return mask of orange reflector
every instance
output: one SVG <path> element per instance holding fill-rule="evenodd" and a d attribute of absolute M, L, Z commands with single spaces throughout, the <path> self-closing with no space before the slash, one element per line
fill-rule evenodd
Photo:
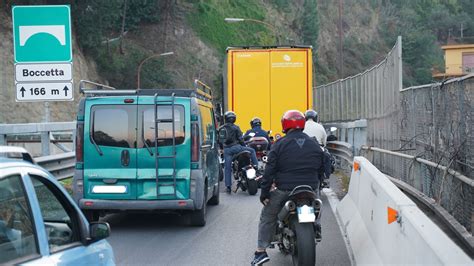
<path fill-rule="evenodd" d="M 360 164 L 358 162 L 354 161 L 353 166 L 354 171 L 356 171 L 360 170 Z"/>
<path fill-rule="evenodd" d="M 180 206 L 185 206 L 186 204 L 186 202 L 184 201 L 179 201 L 178 204 Z"/>
<path fill-rule="evenodd" d="M 389 207 L 387 207 L 388 217 L 388 224 L 390 224 L 394 222 L 395 221 L 397 221 L 398 215 L 398 211 Z"/>
<path fill-rule="evenodd" d="M 94 203 L 90 201 L 86 201 L 85 204 L 85 206 L 92 206 L 93 204 Z"/>

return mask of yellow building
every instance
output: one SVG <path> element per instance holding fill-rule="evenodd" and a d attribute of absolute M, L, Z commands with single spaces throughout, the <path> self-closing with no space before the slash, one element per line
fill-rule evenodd
<path fill-rule="evenodd" d="M 438 78 L 457 77 L 469 74 L 474 72 L 474 44 L 460 44 L 458 45 L 448 45 L 440 47 L 445 51 L 445 73 L 439 73 L 433 74 L 433 78 Z"/>

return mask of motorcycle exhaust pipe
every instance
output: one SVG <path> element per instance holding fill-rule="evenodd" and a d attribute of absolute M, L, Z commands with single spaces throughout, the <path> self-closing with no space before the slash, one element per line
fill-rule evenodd
<path fill-rule="evenodd" d="M 322 203 L 321 199 L 315 199 L 313 203 L 314 207 L 314 212 L 316 216 L 316 220 L 317 219 L 320 217 L 321 213 Z"/>
<path fill-rule="evenodd" d="M 296 208 L 296 206 L 294 202 L 292 201 L 287 201 L 283 207 L 278 214 L 278 219 L 281 221 L 285 220 L 288 216 L 290 212 L 294 211 Z"/>

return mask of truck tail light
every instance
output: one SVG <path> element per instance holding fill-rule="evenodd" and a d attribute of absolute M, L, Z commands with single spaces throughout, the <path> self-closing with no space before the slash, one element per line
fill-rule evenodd
<path fill-rule="evenodd" d="M 84 146 L 83 144 L 84 138 L 83 140 L 84 132 L 84 124 L 82 123 L 78 123 L 76 129 L 75 151 L 76 155 L 76 163 L 79 162 L 83 162 L 83 150 Z"/>
<path fill-rule="evenodd" d="M 199 137 L 200 137 L 199 133 L 199 129 L 198 125 L 194 123 L 193 125 L 192 123 L 191 138 L 191 146 L 192 150 L 191 155 L 191 161 L 194 162 L 198 162 L 199 160 Z"/>

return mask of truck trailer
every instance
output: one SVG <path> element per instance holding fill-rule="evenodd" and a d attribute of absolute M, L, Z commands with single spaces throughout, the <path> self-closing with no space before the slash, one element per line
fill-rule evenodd
<path fill-rule="evenodd" d="M 278 138 L 282 135 L 281 118 L 285 111 L 295 109 L 303 112 L 313 106 L 312 85 L 312 46 L 287 46 L 285 47 L 229 47 L 226 51 L 226 61 L 224 65 L 224 81 L 223 102 L 225 111 L 233 110 L 237 115 L 236 124 L 244 131 L 250 128 L 250 120 L 254 117 L 259 117 L 262 121 L 262 127 L 266 130 L 271 130 L 274 137 Z"/>

